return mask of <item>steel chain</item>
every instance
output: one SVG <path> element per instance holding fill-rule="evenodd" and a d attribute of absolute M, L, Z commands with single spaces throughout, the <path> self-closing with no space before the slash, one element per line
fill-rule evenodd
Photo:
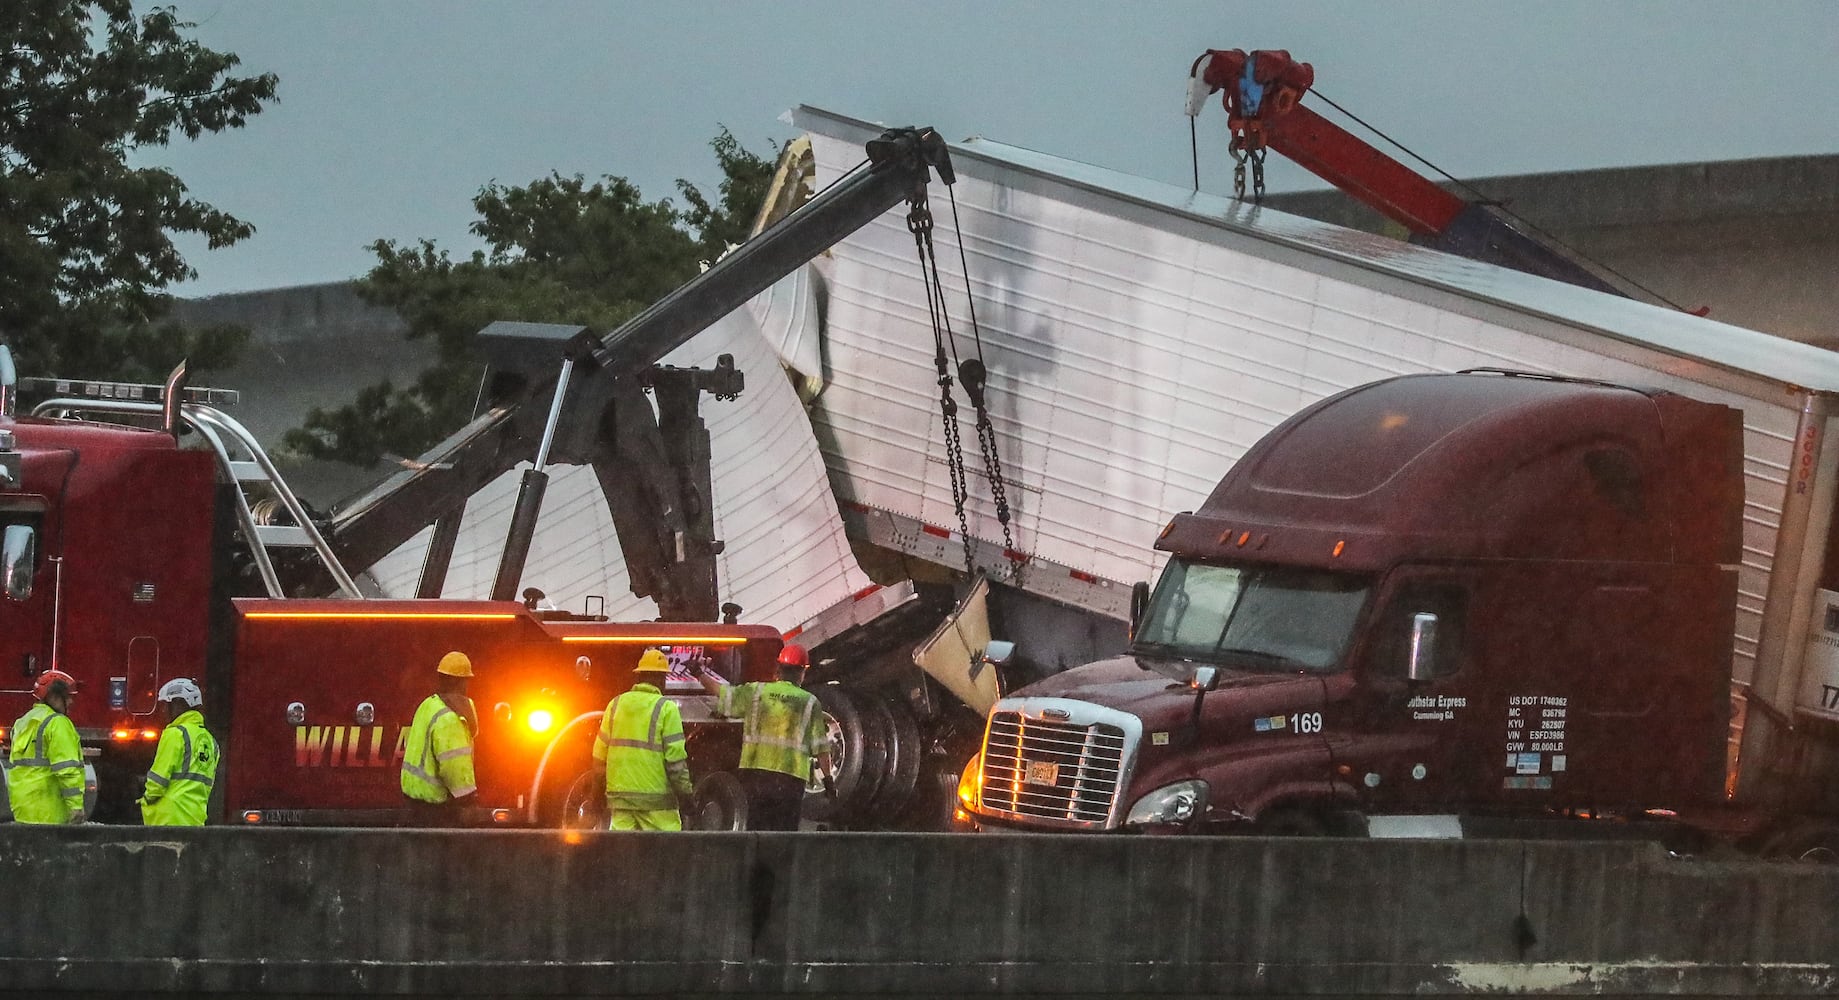
<path fill-rule="evenodd" d="M 967 575 L 975 576 L 976 570 L 966 511 L 968 485 L 962 450 L 961 434 L 957 418 L 957 405 L 951 394 L 953 381 L 947 357 L 948 331 L 943 314 L 943 292 L 936 279 L 936 263 L 931 238 L 934 222 L 924 190 L 911 196 L 906 225 L 915 238 L 935 343 L 935 358 L 948 469 L 955 511 L 958 519 Z"/>
<path fill-rule="evenodd" d="M 1011 513 L 1006 497 L 1006 489 L 1001 465 L 996 446 L 995 432 L 986 408 L 979 404 L 977 426 L 980 448 L 989 478 L 991 492 L 997 518 L 1001 527 L 1005 549 L 1005 556 L 1016 551 L 1011 531 Z M 1011 577 L 1018 586 L 1022 581 L 1023 563 L 1017 560 L 1013 565 Z"/>

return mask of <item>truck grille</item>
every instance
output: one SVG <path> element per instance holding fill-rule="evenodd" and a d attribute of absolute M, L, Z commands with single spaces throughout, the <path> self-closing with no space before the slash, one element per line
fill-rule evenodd
<path fill-rule="evenodd" d="M 1123 777 L 1128 738 L 1123 727 L 1099 721 L 1087 724 L 1027 718 L 1022 712 L 998 710 L 992 714 L 984 748 L 981 801 L 984 812 L 1056 826 L 1104 827 L 1112 815 Z"/>

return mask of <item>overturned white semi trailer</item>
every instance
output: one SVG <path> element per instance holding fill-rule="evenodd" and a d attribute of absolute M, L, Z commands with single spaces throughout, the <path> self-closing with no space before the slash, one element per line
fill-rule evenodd
<path fill-rule="evenodd" d="M 964 513 L 974 566 L 991 581 L 994 630 L 1022 644 L 1011 680 L 1080 662 L 1122 646 L 1131 585 L 1159 569 L 1151 544 L 1172 513 L 1195 508 L 1232 463 L 1264 433 L 1307 403 L 1392 374 L 1494 367 L 1664 387 L 1745 411 L 1747 508 L 1735 677 L 1773 710 L 1767 716 L 1839 719 L 1825 694 L 1839 686 L 1829 663 L 1802 655 L 1827 622 L 1819 586 L 1833 504 L 1834 450 L 1825 446 L 1839 355 L 1696 317 L 978 138 L 951 147 L 959 179 L 950 196 L 933 187 L 939 265 L 958 354 L 976 353 L 955 216 L 962 240 L 1012 524 L 1006 546 L 962 395 L 959 417 L 971 492 Z M 843 811 L 871 817 L 931 815 L 967 742 L 955 738 L 967 712 L 910 666 L 910 653 L 942 611 L 912 596 L 968 581 L 934 370 L 934 336 L 913 237 L 901 212 L 891 212 L 674 353 L 668 363 L 704 365 L 729 352 L 750 381 L 740 401 L 707 405 L 723 596 L 830 655 L 840 735 L 854 749 Z M 591 473 L 568 469 L 553 484 L 525 577 L 560 599 L 605 593 L 613 616 L 648 617 L 655 611 L 629 595 L 614 532 Z M 446 587 L 450 597 L 488 592 L 516 486 L 510 477 L 473 498 Z M 809 136 L 818 188 L 851 170 L 879 126 L 803 107 L 793 119 Z M 425 541 L 418 538 L 372 570 L 385 592 L 412 594 Z"/>

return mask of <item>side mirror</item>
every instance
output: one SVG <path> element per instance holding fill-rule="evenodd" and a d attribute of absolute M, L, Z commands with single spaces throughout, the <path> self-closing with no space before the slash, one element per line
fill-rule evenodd
<path fill-rule="evenodd" d="M 1406 676 L 1409 681 L 1416 682 L 1429 681 L 1434 675 L 1435 669 L 1437 617 L 1434 613 L 1420 612 L 1412 615 Z"/>
<path fill-rule="evenodd" d="M 1218 684 L 1218 668 L 1213 666 L 1199 666 L 1194 669 L 1189 681 L 1189 686 L 1196 691 L 1204 692 L 1214 690 Z"/>
<path fill-rule="evenodd" d="M 1005 666 L 1012 660 L 1016 645 L 1011 641 L 991 640 L 986 645 L 982 655 L 983 662 L 993 666 L 1000 667 Z"/>
<path fill-rule="evenodd" d="M 17 376 L 13 358 L 9 346 L 0 343 L 0 415 L 12 416 L 16 408 L 16 398 Z"/>
<path fill-rule="evenodd" d="M 25 601 L 31 597 L 33 589 L 33 578 L 36 567 L 35 529 L 29 525 L 14 524 L 5 526 L 4 534 L 0 538 L 0 578 L 3 578 L 6 597 L 16 601 Z"/>
<path fill-rule="evenodd" d="M 1129 612 L 1130 616 L 1128 638 L 1133 640 L 1138 632 L 1149 603 L 1150 591 L 1150 584 L 1145 581 L 1138 581 L 1132 585 Z"/>

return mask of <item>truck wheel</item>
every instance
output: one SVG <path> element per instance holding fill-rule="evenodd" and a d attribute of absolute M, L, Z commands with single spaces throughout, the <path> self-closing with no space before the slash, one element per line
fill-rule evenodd
<path fill-rule="evenodd" d="M 814 821 L 835 823 L 847 820 L 871 800 L 886 762 L 886 743 L 876 719 L 859 705 L 856 695 L 835 685 L 823 685 L 814 690 L 824 710 L 830 743 L 830 753 L 835 772 L 833 801 L 823 790 L 820 777 L 814 773 L 808 788 L 801 815 Z"/>
<path fill-rule="evenodd" d="M 560 735 L 536 795 L 535 814 L 538 826 L 557 829 L 606 829 L 608 824 L 605 802 L 605 767 L 591 758 L 592 733 L 576 733 Z"/>
<path fill-rule="evenodd" d="M 879 826 L 890 826 L 907 808 L 916 790 L 926 749 L 916 720 L 905 703 L 886 696 L 874 698 L 874 708 L 887 735 L 887 763 L 883 778 L 874 798 L 871 808 Z"/>
<path fill-rule="evenodd" d="M 702 779 L 696 786 L 692 813 L 686 818 L 686 825 L 695 830 L 742 831 L 747 830 L 748 806 L 744 790 L 735 775 L 729 772 L 714 772 Z"/>
<path fill-rule="evenodd" d="M 1802 822 L 1791 826 L 1770 838 L 1759 851 L 1764 858 L 1769 859 L 1824 864 L 1839 864 L 1839 822 L 1814 820 Z"/>
<path fill-rule="evenodd" d="M 560 809 L 553 826 L 564 829 L 587 830 L 605 830 L 609 827 L 604 769 L 597 766 L 584 770 L 569 785 L 563 797 Z"/>

